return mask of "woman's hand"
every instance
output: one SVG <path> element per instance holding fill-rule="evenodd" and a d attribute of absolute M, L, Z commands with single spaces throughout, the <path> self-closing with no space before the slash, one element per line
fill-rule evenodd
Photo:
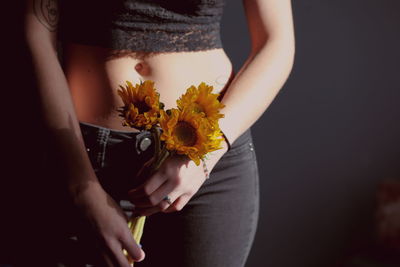
<path fill-rule="evenodd" d="M 100 246 L 100 259 L 95 259 L 104 262 L 100 265 L 110 266 L 127 267 L 131 266 L 123 252 L 124 248 L 135 262 L 143 260 L 145 255 L 143 251 L 135 241 L 128 227 L 126 215 L 113 199 L 102 189 L 100 184 L 91 181 L 84 191 L 74 198 L 75 203 L 89 226 L 90 238 L 93 236 L 92 244 Z M 86 235 L 88 233 L 82 233 Z"/>
<path fill-rule="evenodd" d="M 143 184 L 138 187 L 128 191 L 129 199 L 135 206 L 135 214 L 140 215 L 148 216 L 160 211 L 165 212 L 171 212 L 181 210 L 198 190 L 205 180 L 206 178 L 203 168 L 202 163 L 198 166 L 191 160 L 188 157 L 180 155 L 174 155 L 167 158 L 156 173 L 147 179 Z M 170 197 L 172 204 L 168 204 L 163 198 L 168 195 Z"/>

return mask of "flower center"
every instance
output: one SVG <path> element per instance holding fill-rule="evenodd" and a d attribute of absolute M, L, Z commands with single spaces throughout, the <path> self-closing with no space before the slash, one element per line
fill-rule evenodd
<path fill-rule="evenodd" d="M 134 105 L 137 109 L 138 108 L 139 113 L 142 114 L 151 110 L 151 107 L 148 106 L 145 102 L 146 101 L 137 101 L 139 102 L 135 102 Z"/>
<path fill-rule="evenodd" d="M 190 123 L 183 121 L 179 121 L 176 126 L 174 130 L 174 134 L 181 143 L 185 146 L 193 146 L 195 145 L 197 141 L 197 137 L 196 130 Z"/>

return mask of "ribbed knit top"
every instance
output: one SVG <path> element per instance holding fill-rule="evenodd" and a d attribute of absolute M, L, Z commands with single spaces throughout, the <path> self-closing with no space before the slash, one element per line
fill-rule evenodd
<path fill-rule="evenodd" d="M 59 5 L 60 16 L 58 31 L 60 41 L 96 45 L 121 50 L 154 52 L 169 51 L 192 51 L 205 50 L 222 47 L 220 35 L 220 23 L 223 12 L 224 0 L 101 0 L 60 0 Z"/>

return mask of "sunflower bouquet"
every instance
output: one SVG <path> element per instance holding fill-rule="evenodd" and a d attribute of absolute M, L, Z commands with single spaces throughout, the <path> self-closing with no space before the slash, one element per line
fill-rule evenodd
<path fill-rule="evenodd" d="M 120 115 L 123 119 L 123 125 L 136 128 L 145 131 L 150 131 L 154 139 L 155 145 L 155 151 L 153 157 L 142 169 L 143 171 L 138 176 L 148 177 L 158 170 L 165 159 L 175 154 L 185 155 L 197 165 L 205 158 L 208 153 L 222 148 L 221 143 L 224 139 L 223 135 L 219 127 L 218 120 L 225 116 L 219 112 L 224 106 L 218 99 L 219 94 L 212 93 L 213 87 L 201 82 L 197 87 L 193 85 L 187 88 L 186 92 L 178 99 L 176 108 L 165 110 L 164 105 L 159 99 L 160 97 L 154 86 L 154 82 L 150 80 L 146 80 L 134 85 L 127 80 L 124 86 L 120 85 L 118 93 L 122 100 L 124 105 L 119 109 Z M 136 242 L 139 244 L 143 231 L 146 216 L 136 216 L 129 219 L 128 225 Z M 133 261 L 129 256 L 125 250 L 124 252 L 132 265 Z"/>

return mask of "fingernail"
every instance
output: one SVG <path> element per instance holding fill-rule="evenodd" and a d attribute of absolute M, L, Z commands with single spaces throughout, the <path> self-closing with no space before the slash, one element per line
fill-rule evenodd
<path fill-rule="evenodd" d="M 138 262 L 140 262 L 144 260 L 145 258 L 145 254 L 143 250 L 142 249 L 143 257 L 144 258 L 139 259 Z"/>

